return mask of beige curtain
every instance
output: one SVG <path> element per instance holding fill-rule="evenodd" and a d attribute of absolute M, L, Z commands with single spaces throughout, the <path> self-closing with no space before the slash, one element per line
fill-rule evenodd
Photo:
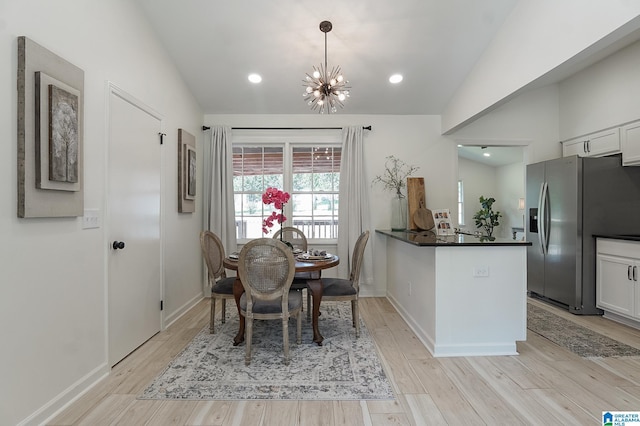
<path fill-rule="evenodd" d="M 203 205 L 204 212 L 203 216 L 204 220 L 203 228 L 210 230 L 218 235 L 224 246 L 226 254 L 237 250 L 234 202 L 231 127 L 224 126 L 212 126 L 204 138 L 204 175 L 203 184 L 204 188 Z"/>
<path fill-rule="evenodd" d="M 356 242 L 359 236 L 363 231 L 368 230 L 373 234 L 370 228 L 370 219 L 369 196 L 368 192 L 369 184 L 366 176 L 363 139 L 364 130 L 362 126 L 351 126 L 343 128 L 342 134 L 342 154 L 340 172 L 340 184 L 339 191 L 340 195 L 339 206 L 338 254 L 341 259 L 338 268 L 339 277 L 348 277 L 351 266 L 351 256 Z M 371 235 L 365 250 L 360 279 L 360 284 L 369 285 L 373 283 L 372 262 L 372 247 L 373 239 Z"/>

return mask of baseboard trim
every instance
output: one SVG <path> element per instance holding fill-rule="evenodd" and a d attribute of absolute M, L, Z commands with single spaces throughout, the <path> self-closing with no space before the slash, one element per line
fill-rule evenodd
<path fill-rule="evenodd" d="M 397 300 L 388 294 L 387 293 L 386 297 L 390 302 L 399 314 L 418 338 L 423 344 L 428 351 L 433 355 L 435 348 L 435 343 L 424 331 L 417 323 L 413 318 L 402 306 Z"/>
<path fill-rule="evenodd" d="M 40 425 L 48 423 L 59 414 L 85 394 L 97 384 L 109 375 L 111 370 L 107 363 L 103 363 L 92 371 L 74 383 L 43 406 L 28 417 L 20 422 L 17 426 L 23 426 Z"/>
<path fill-rule="evenodd" d="M 194 297 L 181 306 L 172 313 L 167 315 L 164 319 L 163 330 L 169 327 L 184 315 L 192 308 L 204 298 L 203 293 L 200 293 Z"/>

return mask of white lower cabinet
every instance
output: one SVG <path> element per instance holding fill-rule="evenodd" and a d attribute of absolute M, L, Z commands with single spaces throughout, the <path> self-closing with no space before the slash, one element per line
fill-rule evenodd
<path fill-rule="evenodd" d="M 596 285 L 597 299 L 596 304 L 598 308 L 633 320 L 640 321 L 640 267 L 640 242 L 622 240 L 597 238 L 597 278 Z"/>

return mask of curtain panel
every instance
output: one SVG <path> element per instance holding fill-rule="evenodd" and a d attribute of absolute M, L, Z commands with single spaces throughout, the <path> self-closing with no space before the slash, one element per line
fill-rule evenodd
<path fill-rule="evenodd" d="M 363 138 L 364 130 L 362 126 L 350 126 L 342 129 L 342 155 L 340 171 L 340 182 L 339 191 L 340 195 L 339 206 L 338 254 L 341 260 L 338 269 L 339 276 L 348 277 L 352 266 L 351 256 L 356 242 L 361 233 L 370 229 L 370 213 L 368 189 L 369 185 L 366 176 Z M 365 249 L 361 273 L 360 282 L 365 285 L 373 285 L 373 271 L 372 240 L 371 238 Z"/>
<path fill-rule="evenodd" d="M 204 220 L 203 229 L 207 229 L 217 234 L 223 243 L 226 253 L 236 251 L 237 247 L 235 220 L 233 183 L 232 148 L 231 128 L 226 126 L 212 126 L 209 130 L 209 137 L 204 137 L 204 175 L 203 184 L 204 188 L 203 205 L 203 216 Z"/>

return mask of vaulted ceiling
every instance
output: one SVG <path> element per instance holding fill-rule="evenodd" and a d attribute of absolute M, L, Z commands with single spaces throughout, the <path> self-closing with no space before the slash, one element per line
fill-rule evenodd
<path fill-rule="evenodd" d="M 329 67 L 340 65 L 351 86 L 351 96 L 339 114 L 440 114 L 448 102 L 515 5 L 518 0 L 325 0 L 321 1 L 301 0 L 137 0 L 187 84 L 206 114 L 312 114 L 303 97 L 303 78 L 324 61 L 324 35 L 318 28 L 322 20 L 332 21 L 333 29 L 327 36 Z M 405 80 L 395 85 L 388 82 L 389 76 L 400 72 Z M 261 84 L 251 84 L 247 78 L 251 72 L 262 75 Z"/>

